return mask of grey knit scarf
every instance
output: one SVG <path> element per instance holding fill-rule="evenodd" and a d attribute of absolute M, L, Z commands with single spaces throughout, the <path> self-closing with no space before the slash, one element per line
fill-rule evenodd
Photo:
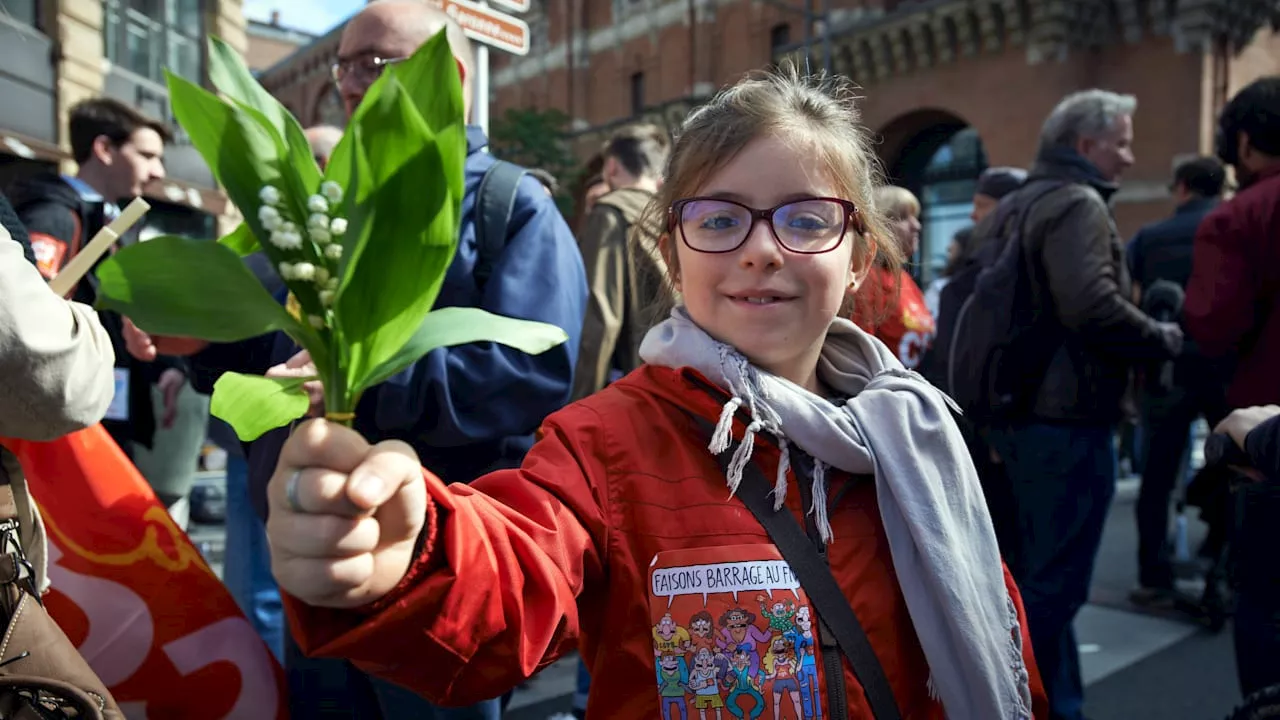
<path fill-rule="evenodd" d="M 675 368 L 690 367 L 730 392 L 708 450 L 719 455 L 731 446 L 734 414 L 744 406 L 752 419 L 732 459 L 726 479 L 731 495 L 736 492 L 760 431 L 776 436 L 782 451 L 773 494 L 775 507 L 781 508 L 788 492 L 789 444 L 795 444 L 815 459 L 812 514 L 825 542 L 836 539 L 828 520 L 825 468 L 832 467 L 855 474 L 875 474 L 879 507 L 899 583 L 930 669 L 929 689 L 954 720 L 1021 720 L 1031 718 L 1029 676 L 1023 660 L 1021 634 L 1015 607 L 1006 587 L 996 540 L 977 475 L 960 432 L 950 415 L 947 398 L 917 374 L 906 370 L 887 347 L 846 320 L 836 319 L 829 329 L 816 370 L 822 383 L 850 399 L 838 405 L 751 364 L 741 353 L 711 337 L 690 319 L 684 308 L 676 308 L 668 319 L 652 329 L 643 340 L 639 355 L 649 364 Z"/>

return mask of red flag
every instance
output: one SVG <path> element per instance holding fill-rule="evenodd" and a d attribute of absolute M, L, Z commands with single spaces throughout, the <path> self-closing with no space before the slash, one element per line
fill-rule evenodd
<path fill-rule="evenodd" d="M 226 718 L 287 718 L 284 671 L 183 531 L 176 526 L 143 477 L 100 425 L 48 442 L 0 439 L 18 457 L 48 530 L 51 591 L 44 597 L 48 610 L 131 718 L 200 720 Z"/>

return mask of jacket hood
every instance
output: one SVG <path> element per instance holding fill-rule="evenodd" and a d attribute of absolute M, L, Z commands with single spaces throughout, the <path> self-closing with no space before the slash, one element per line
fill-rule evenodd
<path fill-rule="evenodd" d="M 21 213 L 27 206 L 39 203 L 56 203 L 78 211 L 80 207 L 80 196 L 59 175 L 48 173 L 22 179 L 10 186 L 7 195 L 15 210 Z"/>

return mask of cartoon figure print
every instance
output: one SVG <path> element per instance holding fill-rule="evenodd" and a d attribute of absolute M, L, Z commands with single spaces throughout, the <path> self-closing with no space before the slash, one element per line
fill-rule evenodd
<path fill-rule="evenodd" d="M 655 657 L 670 655 L 677 658 L 681 671 L 687 675 L 688 667 L 685 657 L 685 653 L 690 650 L 690 635 L 686 629 L 677 625 L 671 615 L 667 612 L 652 629 L 654 644 Z"/>
<path fill-rule="evenodd" d="M 756 599 L 759 604 L 762 616 L 767 620 L 775 638 L 794 629 L 793 619 L 797 611 L 797 606 L 789 598 L 781 601 L 775 601 L 771 605 L 766 603 L 767 598 L 759 594 Z"/>
<path fill-rule="evenodd" d="M 708 649 L 713 655 L 720 654 L 714 633 L 714 620 L 709 612 L 703 608 L 691 616 L 688 627 L 692 649 L 695 652 L 703 648 Z"/>
<path fill-rule="evenodd" d="M 779 635 L 774 637 L 769 652 L 764 658 L 765 680 L 772 681 L 773 716 L 774 720 L 781 718 L 781 705 L 784 695 L 788 696 L 794 709 L 794 718 L 803 718 L 801 704 L 800 689 L 797 677 L 799 664 L 792 636 Z"/>
<path fill-rule="evenodd" d="M 694 706 L 699 712 L 700 720 L 707 720 L 707 709 L 714 709 L 716 720 L 723 720 L 722 712 L 725 704 L 720 687 L 722 679 L 727 679 L 728 663 L 720 666 L 709 648 L 700 646 L 695 652 L 692 671 L 690 672 L 688 685 L 695 695 Z"/>
<path fill-rule="evenodd" d="M 797 609 L 794 619 L 794 629 L 787 635 L 792 641 L 799 663 L 796 678 L 803 704 L 803 720 L 821 720 L 822 715 L 816 658 L 814 650 L 816 643 L 810 606 L 802 606 Z"/>
<path fill-rule="evenodd" d="M 749 654 L 751 675 L 756 676 L 759 671 L 761 656 L 757 649 L 757 643 L 769 643 L 772 638 L 771 634 L 755 625 L 756 615 L 740 607 L 734 607 L 720 616 L 718 624 L 722 628 L 718 646 L 727 651 L 745 647 Z"/>
<path fill-rule="evenodd" d="M 730 691 L 727 701 L 729 712 L 738 718 L 749 718 L 755 720 L 763 713 L 765 705 L 764 698 L 760 691 L 760 677 L 751 667 L 756 654 L 753 646 L 744 645 L 734 648 L 728 686 Z M 750 704 L 749 709 L 744 709 L 741 704 L 744 696 Z"/>
<path fill-rule="evenodd" d="M 810 605 L 797 580 L 772 544 L 735 546 L 658 552 L 651 564 L 650 611 L 658 702 L 663 720 L 816 720 L 823 717 Z M 746 609 L 759 606 L 759 614 Z"/>
<path fill-rule="evenodd" d="M 656 666 L 656 675 L 664 720 L 673 720 L 674 716 L 672 710 L 676 712 L 681 720 L 688 720 L 686 697 L 690 680 L 683 655 L 665 653 L 658 656 Z"/>

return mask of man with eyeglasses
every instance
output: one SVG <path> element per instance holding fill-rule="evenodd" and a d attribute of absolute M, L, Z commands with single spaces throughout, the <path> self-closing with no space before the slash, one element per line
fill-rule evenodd
<path fill-rule="evenodd" d="M 469 126 L 459 246 L 435 305 L 478 307 L 495 314 L 553 324 L 567 331 L 569 341 L 536 357 L 490 342 L 434 350 L 406 371 L 367 392 L 358 407 L 355 428 L 372 442 L 397 439 L 410 443 L 430 469 L 447 482 L 468 482 L 494 469 L 519 466 L 542 419 L 568 402 L 587 294 L 584 269 L 575 239 L 554 203 L 534 177 L 522 176 L 515 187 L 503 245 L 482 273 L 479 267 L 488 248 L 481 248 L 476 233 L 476 210 L 481 181 L 497 161 L 484 151 L 488 141 L 481 129 Z M 496 699 L 469 708 L 437 709 L 412 692 L 365 673 L 345 659 L 304 656 L 324 647 L 329 638 L 303 636 L 285 640 L 291 716 L 299 718 L 351 718 L 396 720 L 446 718 L 497 720 L 501 712 Z M 374 81 L 390 65 L 409 56 L 442 29 L 446 32 L 463 79 L 464 105 L 470 115 L 472 92 L 468 82 L 474 62 L 469 42 L 455 23 L 429 4 L 407 0 L 377 0 L 352 18 L 343 31 L 333 72 L 347 114 L 353 113 Z M 243 343 L 210 346 L 194 359 L 209 388 L 222 370 L 275 376 L 314 375 L 306 357 L 282 333 Z M 265 491 L 289 430 L 279 429 L 253 442 L 248 451 L 250 492 L 258 514 L 266 515 Z M 134 330 L 131 351 L 146 356 L 166 347 L 166 338 L 150 338 Z M 293 613 L 310 612 L 305 606 L 291 605 Z M 330 654 L 341 656 L 341 648 L 326 648 Z"/>
<path fill-rule="evenodd" d="M 493 469 L 518 466 L 542 418 L 568 402 L 586 296 L 585 275 L 576 242 L 556 206 L 534 177 L 524 177 L 519 183 L 503 249 L 486 280 L 475 276 L 479 248 L 475 228 L 476 197 L 483 175 L 495 161 L 484 149 L 488 141 L 481 129 L 469 127 L 462 223 L 457 254 L 447 274 L 436 306 L 476 306 L 497 314 L 560 325 L 572 337 L 563 346 L 535 357 L 493 343 L 435 350 L 406 372 L 372 391 L 358 411 L 368 421 L 359 429 L 372 441 L 397 438 L 409 441 L 435 473 L 448 482 L 467 482 Z M 347 114 L 353 114 L 371 85 L 389 66 L 412 55 L 423 42 L 445 29 L 463 80 L 464 105 L 469 117 L 472 106 L 471 69 L 475 66 L 469 40 L 445 14 L 423 2 L 384 0 L 370 4 L 347 23 L 332 72 Z M 293 716 L 311 718 L 341 707 L 343 717 L 380 718 L 499 718 L 497 700 L 462 709 L 436 709 L 417 696 L 361 672 L 346 660 L 306 658 L 295 652 L 289 656 Z M 300 637 L 297 644 L 309 651 L 316 650 L 322 639 Z M 301 689 L 295 681 L 300 673 L 308 680 Z"/>

